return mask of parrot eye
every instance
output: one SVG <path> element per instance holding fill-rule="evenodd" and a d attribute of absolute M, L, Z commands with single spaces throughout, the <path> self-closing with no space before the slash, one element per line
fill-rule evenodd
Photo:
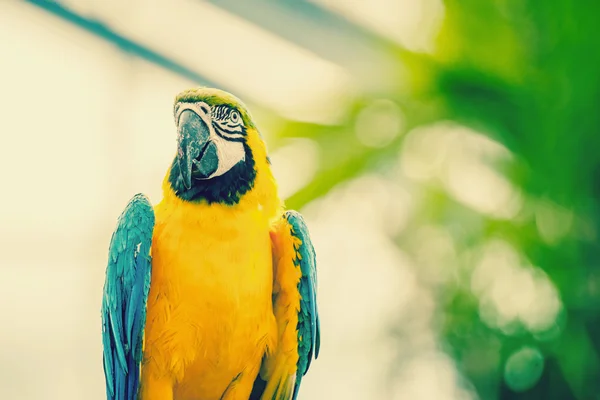
<path fill-rule="evenodd" d="M 230 115 L 230 121 L 235 124 L 241 123 L 240 122 L 241 118 L 239 112 L 233 109 Z"/>

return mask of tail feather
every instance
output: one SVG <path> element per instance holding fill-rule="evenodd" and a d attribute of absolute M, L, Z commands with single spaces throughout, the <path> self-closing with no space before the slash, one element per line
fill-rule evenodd
<path fill-rule="evenodd" d="M 267 382 L 263 393 L 260 400 L 291 400 L 293 395 L 296 375 L 294 371 L 290 371 L 285 362 L 280 362 L 276 367 Z"/>

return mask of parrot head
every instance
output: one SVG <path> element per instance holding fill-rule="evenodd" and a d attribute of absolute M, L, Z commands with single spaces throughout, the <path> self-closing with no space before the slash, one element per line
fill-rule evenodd
<path fill-rule="evenodd" d="M 241 197 L 252 189 L 260 172 L 271 174 L 265 145 L 246 107 L 239 99 L 228 93 L 217 89 L 207 88 L 198 88 L 182 92 L 176 98 L 174 106 L 174 117 L 177 130 L 177 153 L 168 174 L 168 181 L 173 192 L 181 199 L 194 202 L 205 201 L 209 203 L 224 203 L 230 205 L 237 203 Z"/>

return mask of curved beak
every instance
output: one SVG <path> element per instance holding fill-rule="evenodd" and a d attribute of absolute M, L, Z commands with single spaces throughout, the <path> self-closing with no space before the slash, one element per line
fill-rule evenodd
<path fill-rule="evenodd" d="M 186 109 L 180 114 L 178 122 L 178 161 L 183 182 L 186 188 L 190 189 L 192 185 L 192 178 L 201 179 L 209 178 L 218 168 L 218 162 L 217 149 L 215 145 L 210 139 L 210 131 L 208 126 L 201 116 L 197 114 L 194 110 Z"/>

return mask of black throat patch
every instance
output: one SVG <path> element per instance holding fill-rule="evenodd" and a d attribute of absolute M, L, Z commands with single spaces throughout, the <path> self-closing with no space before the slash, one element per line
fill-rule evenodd
<path fill-rule="evenodd" d="M 218 203 L 230 205 L 237 204 L 243 195 L 253 188 L 256 176 L 255 162 L 249 147 L 244 142 L 245 160 L 240 162 L 224 174 L 220 176 L 205 180 L 192 179 L 192 188 L 186 189 L 182 180 L 180 170 L 179 163 L 176 157 L 172 164 L 169 178 L 169 182 L 173 190 L 178 197 L 186 201 L 197 202 L 205 201 L 209 204 Z"/>

